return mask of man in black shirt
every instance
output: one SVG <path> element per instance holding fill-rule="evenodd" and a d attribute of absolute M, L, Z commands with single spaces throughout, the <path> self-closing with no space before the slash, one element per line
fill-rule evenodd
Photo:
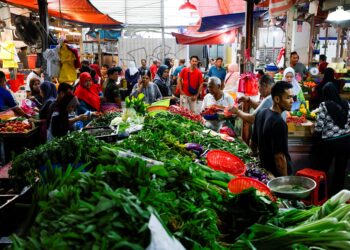
<path fill-rule="evenodd" d="M 290 111 L 293 103 L 293 96 L 292 85 L 284 81 L 279 81 L 271 88 L 271 94 L 273 101 L 273 105 L 271 109 L 264 109 L 258 112 L 255 119 L 252 140 L 252 149 L 254 153 L 258 149 L 259 156 L 263 167 L 276 176 L 284 176 L 288 175 L 288 162 L 290 162 L 290 156 L 288 152 L 288 130 L 287 125 L 281 117 L 281 113 L 284 111 Z"/>
<path fill-rule="evenodd" d="M 106 103 L 115 103 L 119 106 L 121 107 L 121 97 L 120 90 L 116 82 L 118 79 L 121 69 L 120 67 L 114 67 L 109 69 L 108 69 L 107 73 L 108 77 L 103 85 L 103 92 L 105 99 Z"/>

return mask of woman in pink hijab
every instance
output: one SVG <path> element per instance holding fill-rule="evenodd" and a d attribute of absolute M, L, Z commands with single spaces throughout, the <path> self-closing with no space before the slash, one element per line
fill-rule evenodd
<path fill-rule="evenodd" d="M 228 67 L 228 72 L 226 75 L 226 77 L 224 83 L 224 90 L 236 93 L 238 88 L 238 82 L 240 75 L 238 71 L 238 65 L 236 64 L 229 64 Z"/>

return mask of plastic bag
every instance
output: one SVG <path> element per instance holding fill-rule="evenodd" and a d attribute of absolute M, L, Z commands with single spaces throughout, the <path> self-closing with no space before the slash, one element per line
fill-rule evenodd
<path fill-rule="evenodd" d="M 238 86 L 238 92 L 244 93 L 247 96 L 254 96 L 258 95 L 258 83 L 256 77 L 253 73 L 247 73 L 241 75 Z"/>
<path fill-rule="evenodd" d="M 31 100 L 27 99 L 23 100 L 22 99 L 21 107 L 24 112 L 29 115 L 33 115 L 35 113 L 34 110 L 35 105 Z"/>
<path fill-rule="evenodd" d="M 150 229 L 151 235 L 151 241 L 150 245 L 145 249 L 147 250 L 170 250 L 168 249 L 175 250 L 185 250 L 181 243 L 167 232 L 157 217 L 152 213 L 149 221 L 148 228 Z"/>

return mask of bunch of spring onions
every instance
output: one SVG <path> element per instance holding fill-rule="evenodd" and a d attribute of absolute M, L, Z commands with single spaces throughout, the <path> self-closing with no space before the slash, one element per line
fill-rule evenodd
<path fill-rule="evenodd" d="M 330 199 L 320 207 L 313 207 L 308 210 L 291 209 L 280 212 L 277 216 L 272 219 L 265 225 L 257 224 L 253 225 L 246 233 L 241 235 L 238 240 L 234 245 L 234 249 L 282 249 L 283 247 L 289 249 L 344 249 L 350 249 L 350 204 L 346 204 L 350 199 L 350 190 L 342 190 Z"/>

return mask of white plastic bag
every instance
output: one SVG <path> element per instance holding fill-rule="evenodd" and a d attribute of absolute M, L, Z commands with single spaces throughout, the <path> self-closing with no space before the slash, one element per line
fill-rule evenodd
<path fill-rule="evenodd" d="M 145 249 L 147 250 L 185 250 L 185 249 L 179 241 L 172 236 L 170 236 L 164 228 L 163 226 L 156 216 L 152 213 L 152 214 L 150 218 L 148 226 L 150 230 L 151 234 L 151 241 L 150 245 Z"/>

